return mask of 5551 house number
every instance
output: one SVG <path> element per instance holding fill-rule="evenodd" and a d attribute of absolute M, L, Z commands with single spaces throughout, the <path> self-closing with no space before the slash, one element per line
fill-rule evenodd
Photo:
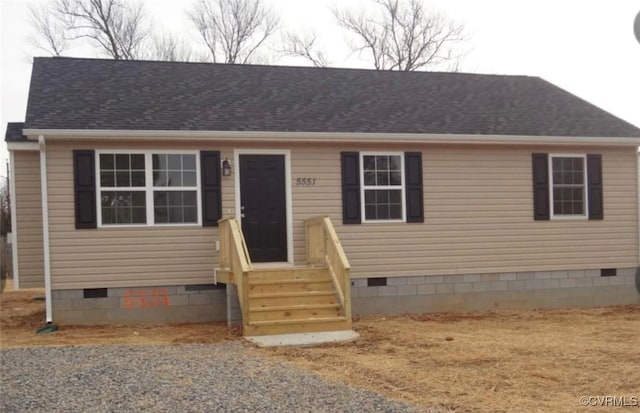
<path fill-rule="evenodd" d="M 298 186 L 315 186 L 316 182 L 316 178 L 307 177 L 304 177 L 300 178 L 296 178 L 295 185 Z"/>

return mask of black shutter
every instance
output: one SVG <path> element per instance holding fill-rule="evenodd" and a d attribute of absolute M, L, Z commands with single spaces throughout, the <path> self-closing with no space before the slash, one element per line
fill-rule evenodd
<path fill-rule="evenodd" d="M 405 169 L 406 213 L 406 222 L 411 223 L 424 223 L 423 188 L 422 152 L 405 152 Z"/>
<path fill-rule="evenodd" d="M 219 151 L 200 151 L 202 198 L 202 220 L 203 226 L 218 226 L 218 221 L 222 216 L 221 193 L 221 176 L 220 172 L 221 166 Z"/>
<path fill-rule="evenodd" d="M 533 196 L 534 220 L 550 220 L 549 185 L 548 154 L 544 153 L 532 153 L 533 179 Z"/>
<path fill-rule="evenodd" d="M 361 224 L 361 217 L 359 163 L 359 152 L 341 152 L 342 178 L 342 195 L 343 217 L 343 224 Z"/>
<path fill-rule="evenodd" d="M 592 220 L 603 220 L 603 194 L 602 171 L 602 156 L 599 154 L 587 154 L 587 168 L 588 190 L 588 197 L 589 219 Z"/>
<path fill-rule="evenodd" d="M 73 157 L 74 184 L 75 200 L 75 225 L 76 229 L 92 229 L 97 227 L 96 202 L 95 156 L 94 150 L 73 150 Z"/>

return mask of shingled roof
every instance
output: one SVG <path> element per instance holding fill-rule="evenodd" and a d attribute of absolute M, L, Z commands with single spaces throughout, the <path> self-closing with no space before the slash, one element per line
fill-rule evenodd
<path fill-rule="evenodd" d="M 457 134 L 606 137 L 640 137 L 640 129 L 537 77 L 431 72 L 400 72 L 351 69 L 112 60 L 67 58 L 36 58 L 33 68 L 25 128 L 34 129 L 217 131 L 280 131 Z"/>
<path fill-rule="evenodd" d="M 5 142 L 16 142 L 25 141 L 26 137 L 22 135 L 22 130 L 24 126 L 24 122 L 9 122 L 6 129 L 5 136 Z"/>

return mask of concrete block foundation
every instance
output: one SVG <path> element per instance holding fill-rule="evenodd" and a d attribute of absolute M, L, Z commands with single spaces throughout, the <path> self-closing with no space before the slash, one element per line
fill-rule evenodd
<path fill-rule="evenodd" d="M 388 277 L 386 285 L 368 286 L 367 279 L 352 279 L 352 312 L 354 316 L 381 314 L 470 311 L 504 309 L 517 309 L 587 307 L 613 305 L 640 304 L 640 276 L 638 268 L 617 268 L 615 276 L 602 276 L 601 270 L 583 270 L 480 274 L 420 276 L 412 277 Z M 94 289 L 52 290 L 53 319 L 57 323 L 66 324 L 192 323 L 216 321 L 226 321 L 229 326 L 240 326 L 242 318 L 235 285 L 200 285 Z"/>
<path fill-rule="evenodd" d="M 60 290 L 52 290 L 53 321 L 60 324 L 112 324 L 159 323 L 194 323 L 227 320 L 227 293 L 224 285 L 204 285 L 121 288 Z"/>
<path fill-rule="evenodd" d="M 388 314 L 437 312 L 472 311 L 504 309 L 516 309 L 521 310 L 541 308 L 592 307 L 611 305 L 640 304 L 640 276 L 637 268 L 617 268 L 615 276 L 602 276 L 600 270 L 543 271 L 539 272 L 475 274 L 444 276 L 388 277 L 386 286 L 374 286 L 368 287 L 366 282 L 360 279 L 352 281 L 352 312 L 354 316 L 377 314 Z"/>

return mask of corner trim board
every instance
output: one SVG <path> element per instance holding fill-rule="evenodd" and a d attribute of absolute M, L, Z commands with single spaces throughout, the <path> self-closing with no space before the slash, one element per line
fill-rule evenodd
<path fill-rule="evenodd" d="M 52 323 L 52 303 L 51 282 L 50 259 L 49 231 L 48 212 L 48 187 L 47 174 L 46 151 L 45 136 L 40 136 L 38 140 L 40 151 L 41 194 L 43 229 L 43 244 L 44 266 L 45 297 L 46 313 L 46 323 Z"/>
<path fill-rule="evenodd" d="M 11 210 L 12 242 L 12 256 L 13 266 L 12 270 L 13 274 L 13 289 L 17 291 L 20 287 L 19 276 L 18 247 L 18 236 L 16 200 L 16 188 L 15 179 L 16 175 L 15 170 L 15 149 L 9 149 L 10 163 L 11 167 L 9 172 L 10 186 L 10 206 Z"/>

